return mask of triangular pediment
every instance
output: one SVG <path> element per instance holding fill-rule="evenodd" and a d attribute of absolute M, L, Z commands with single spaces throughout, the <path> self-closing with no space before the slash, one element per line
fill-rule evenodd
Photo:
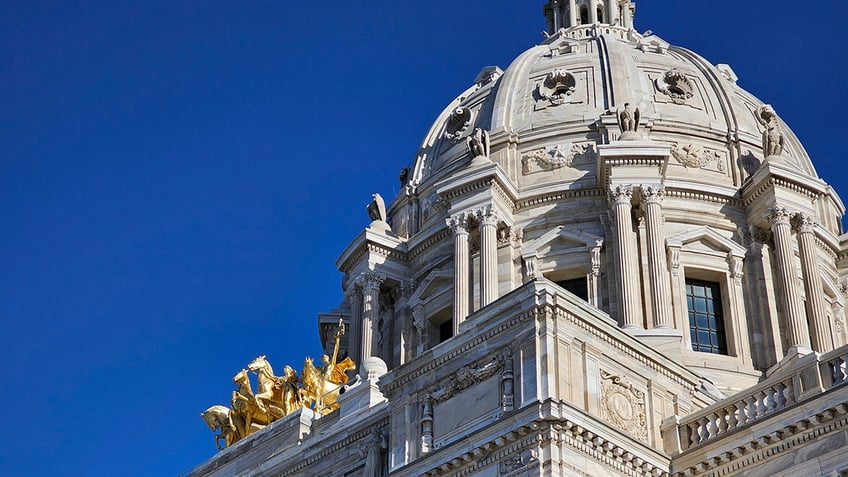
<path fill-rule="evenodd" d="M 668 247 L 697 251 L 718 252 L 729 254 L 739 257 L 745 256 L 746 251 L 745 247 L 726 237 L 709 227 L 704 226 L 681 233 L 667 238 L 666 240 Z"/>
<path fill-rule="evenodd" d="M 579 231 L 573 231 L 569 230 L 564 226 L 557 226 L 544 234 L 537 239 L 527 244 L 523 249 L 521 253 L 522 257 L 536 257 L 548 251 L 558 244 L 566 245 L 564 248 L 578 248 L 582 249 L 600 247 L 603 245 L 603 238 Z"/>

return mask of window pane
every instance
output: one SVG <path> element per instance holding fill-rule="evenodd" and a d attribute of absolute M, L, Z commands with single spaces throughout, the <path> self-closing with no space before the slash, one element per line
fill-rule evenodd
<path fill-rule="evenodd" d="M 718 283 L 699 280 L 687 279 L 686 286 L 687 302 L 692 349 L 696 351 L 726 354 L 727 347 L 724 330 L 724 319 L 721 307 L 721 289 Z"/>

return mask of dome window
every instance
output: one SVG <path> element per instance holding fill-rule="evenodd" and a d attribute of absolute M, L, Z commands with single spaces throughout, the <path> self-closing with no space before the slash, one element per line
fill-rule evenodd
<path fill-rule="evenodd" d="M 662 77 L 655 80 L 655 85 L 658 91 L 670 97 L 675 104 L 683 104 L 694 95 L 694 83 L 679 70 L 675 68 L 665 72 Z"/>
<path fill-rule="evenodd" d="M 472 121 L 473 112 L 469 108 L 462 106 L 455 108 L 447 122 L 445 129 L 445 136 L 451 140 L 458 140 L 461 136 L 469 127 Z"/>
<path fill-rule="evenodd" d="M 584 25 L 589 23 L 590 22 L 589 17 L 589 10 L 587 6 L 584 5 L 580 7 L 580 24 Z"/>
<path fill-rule="evenodd" d="M 550 101 L 551 105 L 560 105 L 570 101 L 570 97 L 574 93 L 576 86 L 576 80 L 574 76 L 564 69 L 556 69 L 547 75 L 544 81 L 538 87 L 538 93 L 539 99 Z"/>

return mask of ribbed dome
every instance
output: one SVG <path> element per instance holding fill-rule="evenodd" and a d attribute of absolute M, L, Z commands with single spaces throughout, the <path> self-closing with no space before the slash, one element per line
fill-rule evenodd
<path fill-rule="evenodd" d="M 428 133 L 415 162 L 412 185 L 425 184 L 471 162 L 465 139 L 478 127 L 491 134 L 491 159 L 506 170 L 522 192 L 554 182 L 572 187 L 595 186 L 593 149 L 616 139 L 619 133 L 614 113 L 628 102 L 641 112 L 640 134 L 646 139 L 670 145 L 673 153 L 667 177 L 671 180 L 684 180 L 738 188 L 764 161 L 763 134 L 771 109 L 751 94 L 737 86 L 735 75 L 728 65 L 713 65 L 690 50 L 670 45 L 656 35 L 641 36 L 632 29 L 619 26 L 596 24 L 563 29 L 523 53 L 505 71 L 492 67 L 485 69 L 472 86 L 447 106 Z M 788 165 L 805 176 L 818 177 L 805 149 L 787 126 L 774 117 L 785 139 L 783 158 Z M 554 174 L 535 174 L 542 169 Z M 587 146 L 565 151 L 564 147 Z"/>

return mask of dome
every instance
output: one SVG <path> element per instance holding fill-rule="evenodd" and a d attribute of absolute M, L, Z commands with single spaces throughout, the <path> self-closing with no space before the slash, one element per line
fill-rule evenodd
<path fill-rule="evenodd" d="M 446 106 L 428 132 L 412 166 L 401 173 L 402 191 L 337 260 L 347 294 L 368 299 L 349 298 L 346 306 L 362 331 L 353 333 L 352 353 L 357 357 L 380 356 L 391 368 L 466 330 L 471 317 L 509 299 L 510 295 L 541 281 L 566 290 L 627 333 L 731 393 L 755 384 L 765 372 L 793 352 L 826 352 L 845 342 L 843 282 L 848 278 L 848 240 L 840 228 L 845 205 L 819 176 L 801 143 L 772 107 L 739 87 L 729 65 L 713 65 L 692 51 L 671 45 L 651 32 L 640 34 L 632 28 L 634 5 L 628 1 L 551 0 L 544 9 L 549 28 L 543 42 L 519 55 L 508 68 L 484 67 L 471 86 Z M 402 297 L 420 334 L 403 335 L 405 317 L 394 319 L 373 309 L 380 296 Z M 391 298 L 379 310 L 400 309 Z"/>
<path fill-rule="evenodd" d="M 414 165 L 413 185 L 425 184 L 432 178 L 443 177 L 468 162 L 465 139 L 477 127 L 490 132 L 492 159 L 502 165 L 523 192 L 552 183 L 574 187 L 595 186 L 596 178 L 578 165 L 589 160 L 590 153 L 570 159 L 572 167 L 561 167 L 544 177 L 535 174 L 537 167 L 526 155 L 567 144 L 602 144 L 618 139 L 615 111 L 629 103 L 641 112 L 641 137 L 672 147 L 672 160 L 669 164 L 669 178 L 738 188 L 764 159 L 762 135 L 772 115 L 786 139 L 782 156 L 799 173 L 815 178 L 817 173 L 799 140 L 768 106 L 736 84 L 736 75 L 728 65 L 714 65 L 690 50 L 671 45 L 650 32 L 644 35 L 621 25 L 587 24 L 556 31 L 543 42 L 520 55 L 504 72 L 494 66 L 484 69 L 474 84 L 446 107 L 427 134 Z M 509 145 L 518 142 L 518 147 L 511 151 Z"/>

